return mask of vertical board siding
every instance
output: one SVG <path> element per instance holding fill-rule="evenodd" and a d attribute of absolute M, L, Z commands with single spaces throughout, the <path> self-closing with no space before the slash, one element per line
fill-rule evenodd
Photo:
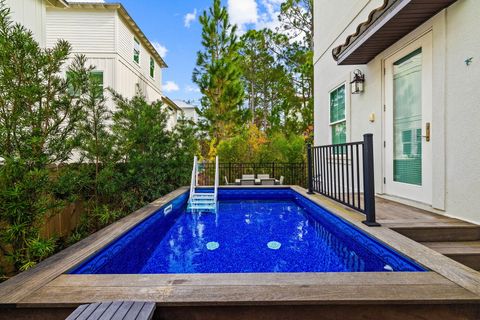
<path fill-rule="evenodd" d="M 46 8 L 43 0 L 7 0 L 6 4 L 11 10 L 11 17 L 14 22 L 24 25 L 27 29 L 31 30 L 35 38 L 39 42 L 41 46 L 45 46 L 45 28 Z"/>
<path fill-rule="evenodd" d="M 115 52 L 115 11 L 105 10 L 100 11 L 86 10 L 69 10 L 47 9 L 47 21 L 46 28 L 47 32 L 46 43 L 47 47 L 52 47 L 60 39 L 67 40 L 72 46 L 73 52 L 88 53 L 111 53 Z"/>

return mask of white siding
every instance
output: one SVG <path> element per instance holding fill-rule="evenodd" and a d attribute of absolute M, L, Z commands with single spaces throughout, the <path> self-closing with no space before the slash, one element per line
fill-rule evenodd
<path fill-rule="evenodd" d="M 151 54 L 137 37 L 140 42 L 140 62 L 137 64 L 133 59 L 133 52 L 135 35 L 130 29 L 125 21 L 117 14 L 117 23 L 118 45 L 117 49 L 121 62 L 123 65 L 122 71 L 130 70 L 133 74 L 129 74 L 129 79 L 133 80 L 141 85 L 143 91 L 147 96 L 147 98 L 153 101 L 161 98 L 161 85 L 162 77 L 161 68 L 155 60 L 155 78 L 150 77 L 150 60 Z M 127 73 L 121 73 L 127 76 Z"/>
<path fill-rule="evenodd" d="M 35 38 L 40 44 L 42 47 L 45 46 L 45 26 L 46 8 L 43 0 L 7 0 L 6 4 L 11 10 L 11 17 L 14 22 L 17 22 L 23 25 L 28 29 L 31 30 Z"/>
<path fill-rule="evenodd" d="M 115 11 L 111 10 L 95 10 L 63 9 L 49 9 L 47 11 L 47 47 L 53 46 L 59 38 L 69 41 L 72 46 L 74 52 L 83 53 L 115 53 Z"/>

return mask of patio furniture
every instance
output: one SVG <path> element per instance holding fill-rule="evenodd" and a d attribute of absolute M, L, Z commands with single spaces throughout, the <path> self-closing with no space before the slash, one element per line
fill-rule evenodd
<path fill-rule="evenodd" d="M 276 182 L 276 184 L 281 185 L 283 185 L 284 181 L 284 176 L 281 176 L 279 181 Z"/>
<path fill-rule="evenodd" d="M 243 174 L 241 179 L 244 180 L 255 180 L 255 175 L 253 174 Z"/>
<path fill-rule="evenodd" d="M 261 179 L 261 185 L 275 185 L 276 183 L 276 179 L 270 178 L 268 179 Z"/>
<path fill-rule="evenodd" d="M 237 183 L 229 183 L 227 176 L 224 176 L 225 181 L 225 185 L 234 185 Z"/>
<path fill-rule="evenodd" d="M 240 181 L 240 185 L 255 185 L 255 179 L 241 179 Z"/>
<path fill-rule="evenodd" d="M 112 319 L 133 320 L 148 320 L 152 319 L 156 307 L 154 302 L 143 302 L 121 301 L 109 302 L 86 304 L 80 306 L 71 314 L 65 320 L 108 320 Z"/>
<path fill-rule="evenodd" d="M 258 174 L 257 177 L 257 179 L 261 179 L 259 180 L 266 179 L 270 179 L 270 178 L 269 174 Z"/>

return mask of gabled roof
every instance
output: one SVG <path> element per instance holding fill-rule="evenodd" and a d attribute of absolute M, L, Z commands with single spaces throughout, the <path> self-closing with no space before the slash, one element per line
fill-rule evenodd
<path fill-rule="evenodd" d="M 167 68 L 168 66 L 160 55 L 143 32 L 130 15 L 121 3 L 112 3 L 90 2 L 76 2 L 72 1 L 68 3 L 69 8 L 85 9 L 110 10 L 117 10 L 120 15 L 126 22 L 133 31 L 135 35 L 144 45 L 157 62 L 162 68 Z"/>
<path fill-rule="evenodd" d="M 175 110 L 180 111 L 181 109 L 175 102 L 166 96 L 163 96 L 162 98 L 162 102 L 163 102 L 173 110 Z"/>
<path fill-rule="evenodd" d="M 370 13 L 366 21 L 357 26 L 355 33 L 347 37 L 345 43 L 333 49 L 332 54 L 337 63 L 346 65 L 365 64 L 370 61 L 381 52 L 409 33 L 440 11 L 458 0 L 384 0 L 382 5 Z"/>

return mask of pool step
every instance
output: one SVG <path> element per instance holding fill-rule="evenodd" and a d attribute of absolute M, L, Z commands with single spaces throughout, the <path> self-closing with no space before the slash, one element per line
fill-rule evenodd
<path fill-rule="evenodd" d="M 424 245 L 450 258 L 471 268 L 475 270 L 480 270 L 480 241 L 460 241 L 456 242 L 423 242 Z"/>
<path fill-rule="evenodd" d="M 217 204 L 216 203 L 215 194 L 211 193 L 194 193 L 191 197 L 188 206 L 188 210 L 193 211 L 215 211 L 216 209 Z"/>

